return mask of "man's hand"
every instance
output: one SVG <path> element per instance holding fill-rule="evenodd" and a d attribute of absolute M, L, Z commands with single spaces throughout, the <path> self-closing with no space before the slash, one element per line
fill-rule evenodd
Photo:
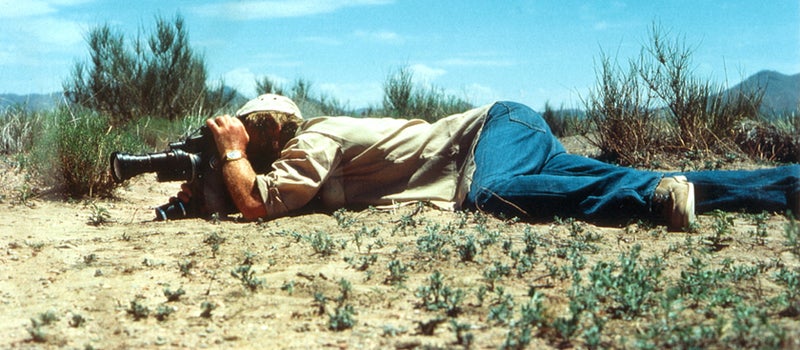
<path fill-rule="evenodd" d="M 227 152 L 235 150 L 243 152 L 246 150 L 250 138 L 243 124 L 238 118 L 234 118 L 226 115 L 208 119 L 206 122 L 214 137 L 218 150 L 220 156 L 224 156 Z"/>
<path fill-rule="evenodd" d="M 192 192 L 191 187 L 188 183 L 185 183 L 181 184 L 181 191 L 177 193 L 176 198 L 185 204 L 189 203 L 191 199 L 192 195 Z"/>
<path fill-rule="evenodd" d="M 255 183 L 256 179 L 256 174 L 247 158 L 231 161 L 222 161 L 221 169 L 224 183 L 235 205 L 246 219 L 253 219 L 266 216 L 267 212 Z M 223 159 L 228 152 L 236 150 L 244 153 L 247 148 L 250 138 L 241 120 L 226 115 L 213 118 L 207 120 L 207 124 L 215 139 L 220 157 Z"/>

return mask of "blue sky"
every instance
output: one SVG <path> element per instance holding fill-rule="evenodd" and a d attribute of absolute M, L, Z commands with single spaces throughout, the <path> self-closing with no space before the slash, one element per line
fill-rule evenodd
<path fill-rule="evenodd" d="M 500 99 L 516 100 L 540 109 L 548 101 L 554 106 L 578 107 L 596 81 L 595 68 L 602 51 L 624 63 L 638 56 L 654 21 L 695 48 L 693 59 L 696 76 L 731 85 L 765 68 L 787 74 L 800 73 L 800 0 L 748 1 L 677 0 L 671 1 L 583 1 L 355 0 L 191 1 L 149 0 L 127 1 L 77 0 L 0 0 L 0 93 L 42 93 L 59 91 L 75 62 L 89 60 L 85 35 L 94 26 L 107 23 L 130 37 L 154 27 L 156 15 L 170 18 L 179 12 L 185 19 L 193 48 L 204 55 L 211 79 L 220 79 L 252 98 L 255 79 L 265 76 L 287 84 L 299 78 L 311 81 L 314 91 L 326 93 L 355 108 L 381 103 L 381 87 L 388 74 L 400 67 L 409 67 L 420 85 L 430 84 L 478 105 Z"/>

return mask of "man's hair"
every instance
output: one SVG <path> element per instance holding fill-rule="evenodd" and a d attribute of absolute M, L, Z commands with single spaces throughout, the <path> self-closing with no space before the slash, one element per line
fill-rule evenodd
<path fill-rule="evenodd" d="M 263 171 L 273 163 L 280 155 L 280 151 L 290 139 L 294 138 L 298 128 L 303 119 L 291 114 L 274 111 L 258 111 L 239 117 L 245 125 L 251 125 L 258 132 L 260 132 L 259 139 L 263 140 L 263 144 L 258 144 L 248 145 L 248 153 L 251 153 L 251 149 L 263 154 L 262 159 L 250 159 L 257 171 Z M 273 132 L 280 125 L 280 135 L 278 140 L 274 140 Z M 278 148 L 274 149 L 273 145 L 274 141 L 278 141 Z"/>
<path fill-rule="evenodd" d="M 281 146 L 285 145 L 290 139 L 294 137 L 300 123 L 304 120 L 294 115 L 275 111 L 259 111 L 242 116 L 242 122 L 251 124 L 256 128 L 260 130 L 274 130 L 279 124 L 281 129 L 279 142 Z"/>

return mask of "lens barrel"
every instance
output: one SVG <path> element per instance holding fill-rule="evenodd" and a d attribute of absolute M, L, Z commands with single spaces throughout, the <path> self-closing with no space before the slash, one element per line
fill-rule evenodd
<path fill-rule="evenodd" d="M 184 203 L 176 198 L 173 198 L 170 202 L 155 208 L 156 221 L 174 220 L 195 217 L 197 216 L 190 203 Z"/>
<path fill-rule="evenodd" d="M 201 161 L 201 154 L 188 153 L 179 149 L 174 149 L 165 152 L 136 155 L 118 152 L 113 152 L 110 158 L 112 175 L 116 182 L 121 182 L 143 173 L 152 172 L 157 172 L 157 181 L 161 182 L 176 181 L 183 181 L 190 182 L 197 178 Z"/>

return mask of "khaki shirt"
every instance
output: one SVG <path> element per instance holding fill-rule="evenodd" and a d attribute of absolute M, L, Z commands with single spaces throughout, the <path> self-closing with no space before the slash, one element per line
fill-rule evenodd
<path fill-rule="evenodd" d="M 329 208 L 338 208 L 350 205 L 387 206 L 422 200 L 428 201 L 441 208 L 451 210 L 459 209 L 469 189 L 474 168 L 473 150 L 491 104 L 429 123 L 418 119 L 409 120 L 381 118 L 321 117 L 304 121 L 300 126 L 295 137 L 286 144 L 279 159 L 274 162 L 269 173 L 257 176 L 256 184 L 265 205 L 269 218 L 279 217 L 304 206 L 317 197 Z"/>

